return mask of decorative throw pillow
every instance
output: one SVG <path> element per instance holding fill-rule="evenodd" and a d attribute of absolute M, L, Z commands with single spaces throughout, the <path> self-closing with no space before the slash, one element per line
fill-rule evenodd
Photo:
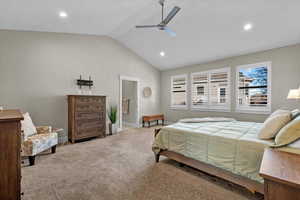
<path fill-rule="evenodd" d="M 282 146 L 287 145 L 299 139 L 300 137 L 300 116 L 297 117 L 289 123 L 283 128 L 280 131 L 276 136 L 275 141 L 275 145 L 273 145 L 279 147 Z"/>
<path fill-rule="evenodd" d="M 24 115 L 23 113 L 24 120 L 21 121 L 21 128 L 23 132 L 24 136 L 24 140 L 27 140 L 28 137 L 38 133 L 37 132 L 36 127 L 35 127 L 29 114 L 30 113 L 25 113 Z"/>
<path fill-rule="evenodd" d="M 262 128 L 259 133 L 258 136 L 260 139 L 271 139 L 275 137 L 276 135 L 280 130 L 282 128 L 289 122 L 291 121 L 291 112 L 286 110 L 277 110 L 267 118 L 262 127 Z"/>
<path fill-rule="evenodd" d="M 300 110 L 298 109 L 294 109 L 296 110 L 291 111 L 292 115 L 292 119 L 294 119 L 299 116 L 300 116 Z"/>
<path fill-rule="evenodd" d="M 275 111 L 268 117 L 270 118 L 276 115 L 283 114 L 287 114 L 287 113 L 291 115 L 291 111 L 287 110 L 279 109 Z"/>

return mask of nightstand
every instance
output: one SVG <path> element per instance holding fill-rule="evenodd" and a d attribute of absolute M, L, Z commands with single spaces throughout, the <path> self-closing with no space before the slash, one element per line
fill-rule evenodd
<path fill-rule="evenodd" d="M 284 152 L 273 149 L 267 148 L 264 153 L 264 154 L 260 170 L 260 175 L 264 178 L 265 190 L 265 200 L 300 200 L 300 155 L 291 153 Z"/>

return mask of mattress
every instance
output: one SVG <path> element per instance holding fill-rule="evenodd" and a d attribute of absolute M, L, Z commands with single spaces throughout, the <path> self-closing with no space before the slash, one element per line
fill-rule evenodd
<path fill-rule="evenodd" d="M 158 154 L 160 150 L 169 150 L 181 154 L 185 156 L 223 169 L 262 183 L 263 179 L 259 175 L 259 171 L 264 151 L 265 148 L 273 144 L 274 140 L 262 140 L 257 138 L 257 135 L 262 126 L 262 123 L 234 121 L 229 122 L 214 122 L 192 123 L 178 123 L 162 128 L 155 138 L 153 145 L 153 151 Z M 286 147 L 285 150 L 288 151 L 293 148 Z"/>

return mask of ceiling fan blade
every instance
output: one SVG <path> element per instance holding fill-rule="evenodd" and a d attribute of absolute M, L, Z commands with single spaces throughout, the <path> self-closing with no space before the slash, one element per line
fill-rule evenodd
<path fill-rule="evenodd" d="M 173 31 L 167 27 L 164 27 L 164 31 L 168 33 L 170 36 L 175 37 L 177 34 Z"/>
<path fill-rule="evenodd" d="M 156 28 L 160 26 L 157 25 L 139 25 L 141 26 L 136 26 L 136 28 Z"/>
<path fill-rule="evenodd" d="M 165 19 L 164 19 L 162 23 L 165 25 L 167 25 L 175 16 L 181 9 L 180 7 L 175 6 Z"/>

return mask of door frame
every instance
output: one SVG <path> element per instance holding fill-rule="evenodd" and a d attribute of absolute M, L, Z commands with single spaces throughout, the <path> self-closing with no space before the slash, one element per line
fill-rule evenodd
<path fill-rule="evenodd" d="M 123 93 L 122 95 L 123 90 L 122 88 L 123 84 L 123 80 L 128 81 L 135 81 L 137 84 L 137 106 L 137 112 L 135 125 L 136 127 L 140 127 L 140 108 L 141 104 L 140 99 L 140 80 L 138 78 L 129 76 L 120 75 L 119 79 L 120 83 L 119 94 L 119 130 L 121 131 L 123 128 L 123 123 L 122 118 L 123 120 L 122 105 L 122 99 Z"/>

